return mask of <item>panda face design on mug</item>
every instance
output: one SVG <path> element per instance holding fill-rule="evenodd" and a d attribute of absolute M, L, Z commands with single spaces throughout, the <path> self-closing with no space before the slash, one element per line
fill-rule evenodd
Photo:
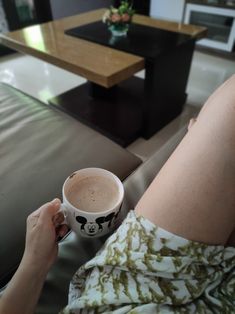
<path fill-rule="evenodd" d="M 82 232 L 90 236 L 94 236 L 103 231 L 103 224 L 107 222 L 108 222 L 108 227 L 110 227 L 113 222 L 117 217 L 120 211 L 119 209 L 119 212 L 115 214 L 116 213 L 112 213 L 106 216 L 96 218 L 94 222 L 88 222 L 86 218 L 82 216 L 76 216 L 76 219 L 79 224 L 81 224 L 80 228 L 81 232 Z"/>

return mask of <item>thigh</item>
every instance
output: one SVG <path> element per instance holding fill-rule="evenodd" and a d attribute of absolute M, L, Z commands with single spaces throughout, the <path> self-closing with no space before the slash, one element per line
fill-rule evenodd
<path fill-rule="evenodd" d="M 208 100 L 199 115 L 196 122 L 192 127 L 154 180 L 137 205 L 135 209 L 138 215 L 141 215 L 149 219 L 157 225 L 169 231 L 192 240 L 203 242 L 210 244 L 225 244 L 235 227 L 235 76 L 222 85 Z"/>

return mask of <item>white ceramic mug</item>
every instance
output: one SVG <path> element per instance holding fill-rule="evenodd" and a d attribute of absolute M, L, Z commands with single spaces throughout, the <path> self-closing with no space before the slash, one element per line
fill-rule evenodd
<path fill-rule="evenodd" d="M 83 237 L 92 238 L 106 235 L 117 227 L 120 223 L 120 216 L 121 207 L 124 195 L 124 189 L 122 183 L 117 176 L 110 172 L 104 169 L 98 168 L 87 168 L 76 171 L 68 177 L 64 183 L 62 193 L 63 191 L 63 202 L 60 209 L 64 214 L 65 219 L 65 223 L 78 235 Z M 78 206 L 74 206 L 69 198 L 69 192 L 71 188 L 76 187 L 76 183 L 80 181 L 90 177 L 97 177 L 108 178 L 115 184 L 115 188 L 117 192 L 115 201 L 111 207 L 104 210 L 96 211 L 92 212 L 90 211 L 86 211 L 85 208 L 81 210 Z M 78 191 L 78 197 L 79 195 L 79 189 Z"/>

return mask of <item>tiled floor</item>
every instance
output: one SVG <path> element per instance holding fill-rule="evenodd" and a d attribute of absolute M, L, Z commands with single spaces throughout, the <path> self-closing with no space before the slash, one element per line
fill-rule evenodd
<path fill-rule="evenodd" d="M 235 72 L 235 61 L 213 56 L 201 52 L 195 51 L 187 89 L 188 97 L 184 112 L 170 124 L 170 128 L 162 130 L 154 135 L 151 139 L 147 140 L 140 138 L 138 139 L 128 147 L 130 151 L 139 156 L 144 160 L 153 154 L 172 134 L 178 130 L 180 126 L 186 123 L 190 117 L 194 116 L 201 106 L 212 92 L 223 82 Z M 18 54 L 0 58 L 0 81 L 7 83 L 45 102 L 53 96 L 59 94 L 76 86 L 84 82 L 84 79 L 64 70 L 29 56 Z M 145 72 L 140 72 L 138 76 L 143 77 Z"/>

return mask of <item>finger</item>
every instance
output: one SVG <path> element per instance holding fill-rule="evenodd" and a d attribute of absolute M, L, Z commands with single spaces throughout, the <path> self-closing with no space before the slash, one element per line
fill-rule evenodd
<path fill-rule="evenodd" d="M 27 222 L 27 229 L 30 225 L 30 227 L 35 227 L 37 224 L 39 217 L 39 215 L 30 215 L 29 217 L 28 215 Z"/>
<path fill-rule="evenodd" d="M 64 219 L 64 214 L 62 212 L 58 212 L 54 215 L 56 216 L 53 216 L 52 220 L 55 226 L 57 226 L 63 223 L 63 222 L 65 218 Z"/>
<path fill-rule="evenodd" d="M 59 241 L 63 238 L 64 238 L 66 234 L 70 231 L 70 229 L 67 225 L 63 224 L 65 225 L 59 225 L 61 226 L 57 227 L 56 232 L 57 237 L 57 241 Z"/>
<path fill-rule="evenodd" d="M 67 226 L 69 225 L 64 224 L 60 226 L 58 231 L 58 235 L 61 237 L 64 237 L 70 230 L 71 229 Z"/>
<path fill-rule="evenodd" d="M 58 198 L 55 199 L 49 203 L 47 203 L 41 207 L 40 215 L 39 220 L 42 221 L 52 221 L 52 219 L 58 211 L 60 208 L 61 202 Z"/>
<path fill-rule="evenodd" d="M 29 217 L 35 216 L 39 217 L 42 211 L 49 206 L 50 206 L 50 205 L 54 200 L 52 202 L 48 202 L 44 204 L 36 210 L 29 215 Z"/>
<path fill-rule="evenodd" d="M 48 203 L 45 204 L 41 206 L 41 207 L 34 211 L 27 217 L 28 219 L 28 220 L 32 218 L 33 217 L 38 217 L 39 218 L 41 211 L 41 210 L 44 206 L 48 206 L 50 204 Z"/>

